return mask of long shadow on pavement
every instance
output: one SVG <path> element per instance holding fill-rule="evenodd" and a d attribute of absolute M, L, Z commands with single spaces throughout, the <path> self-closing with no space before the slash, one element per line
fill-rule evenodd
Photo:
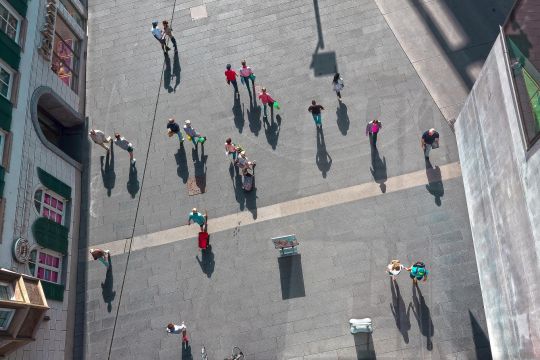
<path fill-rule="evenodd" d="M 342 102 L 340 102 L 339 106 L 336 111 L 337 119 L 337 124 L 339 129 L 343 135 L 347 135 L 347 133 L 349 129 L 350 124 L 350 120 L 347 112 L 348 110 L 347 106 Z"/>
<path fill-rule="evenodd" d="M 282 119 L 280 115 L 276 115 L 276 121 L 274 121 L 272 117 L 269 122 L 267 118 L 263 118 L 263 122 L 266 136 L 268 144 L 271 145 L 272 149 L 275 150 L 278 142 Z"/>
<path fill-rule="evenodd" d="M 106 274 L 105 281 L 101 283 L 102 293 L 103 299 L 106 304 L 107 302 L 107 311 L 110 313 L 112 310 L 112 303 L 114 300 L 117 292 L 113 290 L 113 281 L 112 262 L 110 257 L 108 257 L 109 266 L 108 266 Z"/>
<path fill-rule="evenodd" d="M 428 184 L 426 186 L 427 191 L 434 196 L 436 205 L 441 207 L 441 199 L 444 195 L 444 186 L 442 181 L 441 172 L 439 166 L 433 167 L 428 158 L 426 160 L 426 175 L 428 180 Z"/>
<path fill-rule="evenodd" d="M 385 183 L 387 180 L 387 166 L 385 157 L 381 159 L 377 148 L 371 145 L 371 166 L 370 171 L 373 177 L 375 182 L 379 184 L 382 193 L 386 193 L 386 187 Z"/>
<path fill-rule="evenodd" d="M 235 97 L 234 104 L 232 109 L 234 117 L 234 121 L 235 125 L 240 133 L 242 133 L 245 122 L 243 109 L 241 104 L 240 99 Z"/>
<path fill-rule="evenodd" d="M 127 184 L 127 190 L 132 197 L 132 198 L 136 198 L 135 197 L 138 192 L 140 188 L 139 182 L 138 179 L 137 170 L 135 165 L 130 165 L 129 172 L 129 176 Z"/>
<path fill-rule="evenodd" d="M 305 289 L 304 282 L 301 259 L 301 254 L 296 254 L 294 255 L 278 257 L 278 263 L 280 275 L 282 298 L 284 300 L 301 297 L 305 297 Z"/>
<path fill-rule="evenodd" d="M 251 103 L 250 104 L 250 108 L 251 109 L 247 110 L 247 114 L 248 118 L 250 131 L 256 136 L 258 136 L 259 132 L 260 131 L 262 126 L 261 121 L 261 107 L 255 102 Z"/>
<path fill-rule="evenodd" d="M 391 310 L 396 322 L 396 325 L 402 335 L 405 343 L 408 344 L 409 340 L 408 332 L 411 328 L 410 319 L 410 313 L 406 307 L 403 299 L 401 295 L 399 287 L 397 281 L 393 281 L 390 277 L 390 283 L 392 295 L 392 304 L 390 304 Z"/>
<path fill-rule="evenodd" d="M 182 360 L 193 360 L 193 357 L 191 349 L 191 345 L 187 345 L 186 347 L 182 346 L 182 350 L 181 357 Z"/>
<path fill-rule="evenodd" d="M 197 262 L 198 262 L 201 269 L 207 276 L 209 279 L 214 271 L 215 265 L 215 257 L 213 252 L 212 251 L 212 247 L 209 243 L 206 249 L 202 249 L 201 252 L 201 259 L 199 259 L 199 255 L 196 255 Z"/>
<path fill-rule="evenodd" d="M 246 208 L 251 212 L 254 219 L 258 218 L 257 217 L 257 203 L 256 205 L 257 196 L 256 192 L 257 192 L 255 176 L 253 176 L 253 182 L 251 191 L 247 192 L 243 189 L 243 177 L 236 167 L 236 175 L 234 169 L 230 166 L 230 173 L 233 178 L 233 186 L 235 193 L 235 198 L 239 205 L 240 210 L 242 211 Z"/>
<path fill-rule="evenodd" d="M 426 337 L 426 349 L 430 351 L 433 349 L 433 344 L 431 339 L 434 333 L 434 327 L 431 316 L 429 307 L 427 305 L 418 285 L 413 285 L 413 302 L 409 303 L 408 311 L 411 307 L 416 318 L 421 334 Z"/>
<path fill-rule="evenodd" d="M 372 333 L 358 333 L 353 335 L 356 349 L 357 357 L 358 360 L 375 360 L 376 356 L 373 344 Z"/>
<path fill-rule="evenodd" d="M 171 61 L 169 55 L 165 55 L 164 57 L 165 61 L 165 68 L 163 74 L 163 85 L 166 90 L 170 93 L 174 90 L 172 86 L 171 85 L 172 76 Z"/>
<path fill-rule="evenodd" d="M 173 70 L 171 78 L 171 81 L 173 76 L 175 78 L 175 82 L 173 90 L 175 92 L 177 88 L 180 83 L 181 75 L 181 69 L 178 52 L 174 52 L 173 65 Z"/>
<path fill-rule="evenodd" d="M 476 359 L 485 359 L 487 360 L 492 359 L 492 355 L 490 347 L 490 342 L 488 337 L 469 309 L 469 316 L 471 323 L 474 345 L 475 343 Z"/>
<path fill-rule="evenodd" d="M 324 138 L 324 134 L 322 128 L 317 127 L 317 144 L 316 163 L 318 167 L 322 174 L 323 178 L 326 178 L 327 174 L 331 167 L 332 159 L 328 153 L 326 147 Z"/>
<path fill-rule="evenodd" d="M 107 190 L 107 196 L 110 197 L 113 189 L 115 185 L 116 175 L 114 169 L 114 152 L 112 143 L 109 151 L 105 157 L 102 156 L 100 157 L 101 167 L 101 173 L 104 186 Z M 104 158 L 106 159 L 104 163 Z"/>
<path fill-rule="evenodd" d="M 187 162 L 187 158 L 184 146 L 180 146 L 175 155 L 175 158 L 177 166 L 177 174 L 182 180 L 184 184 L 188 182 L 187 181 L 189 176 L 189 170 Z"/>

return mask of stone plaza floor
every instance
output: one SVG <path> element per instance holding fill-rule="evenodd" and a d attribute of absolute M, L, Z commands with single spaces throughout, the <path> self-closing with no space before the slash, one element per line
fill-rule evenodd
<path fill-rule="evenodd" d="M 77 321 L 76 358 L 107 359 L 115 326 L 110 359 L 197 359 L 204 344 L 211 359 L 223 359 L 235 345 L 243 349 L 247 359 L 490 359 L 482 300 L 455 141 L 452 132 L 412 66 L 373 0 L 335 1 L 203 1 L 208 17 L 192 21 L 190 9 L 201 5 L 201 1 L 98 1 L 89 3 L 87 93 L 88 126 L 111 134 L 117 130 L 135 145 L 136 168 L 130 168 L 127 153 L 117 147 L 108 158 L 101 147 L 93 147 L 90 157 L 87 246 L 112 247 L 112 268 L 109 272 L 98 262 L 89 262 L 87 250 L 82 249 Z M 255 72 L 257 86 L 265 86 L 281 106 L 272 119 L 264 120 L 260 102 L 251 102 L 245 87 L 239 82 L 240 98 L 236 100 L 223 75 L 227 62 L 237 69 L 244 57 Z M 245 194 L 224 153 L 223 142 L 228 137 L 245 148 L 250 158 L 257 161 L 255 190 Z M 429 281 L 414 289 L 407 273 L 400 275 L 397 288 L 392 287 L 384 268 L 395 257 L 407 265 L 422 259 L 431 271 Z M 189 141 L 180 149 L 176 138 L 166 137 L 166 120 L 174 116 L 181 125 L 186 118 L 209 139 L 197 152 Z M 202 255 L 196 244 L 197 226 L 186 229 L 187 215 L 192 207 L 208 210 L 212 249 Z M 180 49 L 165 59 L 150 31 L 152 19 L 170 19 Z M 433 126 L 441 133 L 441 148 L 432 152 L 430 167 L 424 160 L 419 145 L 420 133 Z M 294 233 L 300 239 L 299 256 L 279 258 L 270 238 Z M 166 323 L 186 322 L 191 340 L 189 350 L 182 352 L 180 337 L 165 333 Z M 375 327 L 372 336 L 350 335 L 348 319 L 371 317 Z M 376 117 L 384 123 L 376 152 L 364 134 L 366 123 Z M 308 108 L 313 98 L 323 105 L 323 133 L 317 133 Z M 330 83 L 337 68 L 344 78 L 343 103 L 339 105 Z M 189 197 L 187 185 L 194 175 L 205 179 L 206 193 Z M 133 233 L 137 241 L 126 268 L 128 243 Z M 341 189 L 359 191 L 348 200 Z"/>

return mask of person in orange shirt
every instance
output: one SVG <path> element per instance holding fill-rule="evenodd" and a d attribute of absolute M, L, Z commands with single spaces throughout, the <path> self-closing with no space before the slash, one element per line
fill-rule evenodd
<path fill-rule="evenodd" d="M 263 87 L 261 92 L 258 97 L 261 101 L 263 103 L 264 117 L 267 118 L 267 105 L 270 106 L 271 112 L 271 116 L 273 119 L 273 109 L 274 101 L 275 101 L 267 91 L 268 90 L 264 87 Z"/>

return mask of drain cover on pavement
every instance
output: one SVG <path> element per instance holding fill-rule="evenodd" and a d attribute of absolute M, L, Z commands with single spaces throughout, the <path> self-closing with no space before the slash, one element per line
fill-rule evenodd
<path fill-rule="evenodd" d="M 206 10 L 206 5 L 201 5 L 199 6 L 198 6 L 190 8 L 191 16 L 192 20 L 196 20 L 206 18 L 208 17 L 207 8 Z"/>
<path fill-rule="evenodd" d="M 206 189 L 206 180 L 205 176 L 196 176 L 194 177 L 189 177 L 187 183 L 188 190 L 188 194 L 191 196 L 200 194 L 205 193 Z"/>

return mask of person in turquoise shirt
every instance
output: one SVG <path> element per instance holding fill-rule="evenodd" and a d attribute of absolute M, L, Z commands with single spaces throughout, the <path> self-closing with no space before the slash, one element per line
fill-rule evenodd
<path fill-rule="evenodd" d="M 193 208 L 191 213 L 189 215 L 188 221 L 188 225 L 190 225 L 192 221 L 196 223 L 200 226 L 201 232 L 204 231 L 204 227 L 207 221 L 207 213 L 205 212 L 204 216 L 202 213 L 198 212 L 196 208 Z"/>
<path fill-rule="evenodd" d="M 416 285 L 418 284 L 418 281 L 427 281 L 427 279 L 429 272 L 426 268 L 424 263 L 420 261 L 416 261 L 411 267 L 405 269 L 410 272 L 410 276 L 413 280 L 413 284 Z"/>

